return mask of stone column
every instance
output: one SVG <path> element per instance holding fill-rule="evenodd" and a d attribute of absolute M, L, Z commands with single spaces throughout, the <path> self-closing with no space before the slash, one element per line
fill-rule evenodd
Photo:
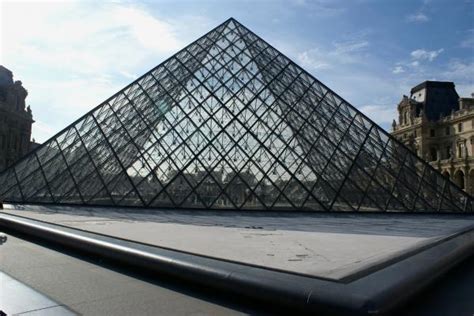
<path fill-rule="evenodd" d="M 451 156 L 450 161 L 449 174 L 450 172 L 450 180 L 454 182 L 454 174 L 455 170 L 453 162 L 453 156 Z"/>
<path fill-rule="evenodd" d="M 469 171 L 469 167 L 466 161 L 466 164 L 464 168 L 463 167 L 464 175 L 464 190 L 469 193 L 470 191 L 470 181 L 469 176 L 470 178 Z"/>

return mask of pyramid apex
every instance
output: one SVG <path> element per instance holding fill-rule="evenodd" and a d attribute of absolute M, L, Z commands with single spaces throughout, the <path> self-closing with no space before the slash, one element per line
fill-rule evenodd
<path fill-rule="evenodd" d="M 393 212 L 473 212 L 473 199 L 350 104 L 251 31 L 231 17 L 102 103 L 0 174 L 0 199 L 8 202 L 122 206 L 187 209 L 286 210 Z"/>
<path fill-rule="evenodd" d="M 230 17 L 230 18 L 226 20 L 226 23 L 234 22 L 232 23 L 236 24 L 241 25 L 241 23 L 233 17 Z"/>

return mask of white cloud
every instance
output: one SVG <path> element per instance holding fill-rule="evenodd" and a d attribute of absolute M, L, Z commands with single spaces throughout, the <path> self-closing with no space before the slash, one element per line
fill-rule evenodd
<path fill-rule="evenodd" d="M 292 1 L 293 5 L 300 6 L 305 6 L 309 3 L 305 0 L 294 0 Z"/>
<path fill-rule="evenodd" d="M 440 50 L 427 51 L 423 49 L 418 49 L 411 52 L 410 56 L 416 60 L 427 60 L 431 62 L 432 61 L 440 55 L 444 50 L 443 48 L 439 49 Z"/>
<path fill-rule="evenodd" d="M 465 61 L 456 59 L 452 59 L 448 64 L 446 69 L 440 73 L 441 77 L 445 80 L 453 81 L 456 85 L 456 89 L 460 96 L 470 97 L 473 92 L 474 94 L 474 62 L 470 61 L 470 62 Z"/>
<path fill-rule="evenodd" d="M 137 7 L 114 4 L 98 4 L 93 8 L 87 8 L 88 4 L 67 2 L 35 3 L 9 2 L 4 5 L 3 25 L 9 26 L 9 31 L 3 33 L 2 43 L 5 48 L 2 52 L 2 58 L 6 64 L 14 63 L 19 60 L 28 60 L 41 65 L 55 68 L 59 67 L 70 72 L 93 73 L 114 70 L 122 70 L 129 71 L 153 54 L 160 56 L 175 51 L 184 45 L 175 36 L 174 27 L 169 23 L 154 17 L 144 10 Z M 18 20 L 25 20 L 29 23 L 17 23 Z"/>
<path fill-rule="evenodd" d="M 360 41 L 354 40 L 353 41 L 339 42 L 335 42 L 333 45 L 335 46 L 337 53 L 343 54 L 344 53 L 348 53 L 361 51 L 369 46 L 369 42 L 365 40 Z"/>
<path fill-rule="evenodd" d="M 401 66 L 395 66 L 392 71 L 392 73 L 397 74 L 404 73 L 405 71 L 405 69 Z"/>
<path fill-rule="evenodd" d="M 419 23 L 428 22 L 430 19 L 427 15 L 421 12 L 417 12 L 419 13 L 411 14 L 406 17 L 407 21 L 411 22 L 415 22 Z"/>
<path fill-rule="evenodd" d="M 446 70 L 443 75 L 447 75 L 464 80 L 469 79 L 474 82 L 474 62 L 469 62 L 456 59 L 452 59 L 448 64 L 447 72 Z"/>
<path fill-rule="evenodd" d="M 0 63 L 13 71 L 16 80 L 21 80 L 29 92 L 27 103 L 31 105 L 36 122 L 33 126 L 33 137 L 42 142 L 139 76 L 185 46 L 184 40 L 190 40 L 209 30 L 209 19 L 198 16 L 181 15 L 179 19 L 162 18 L 143 7 L 132 2 L 117 3 L 105 2 L 39 1 L 6 1 L 1 4 L 1 28 Z"/>
<path fill-rule="evenodd" d="M 325 17 L 333 17 L 341 14 L 346 11 L 346 7 L 343 1 L 327 0 L 292 0 L 288 2 L 294 6 L 298 7 L 303 8 L 307 11 L 310 16 Z"/>
<path fill-rule="evenodd" d="M 388 105 L 366 105 L 358 108 L 359 110 L 365 114 L 370 118 L 376 122 L 381 125 L 385 125 L 391 123 L 396 118 L 397 114 L 397 108 L 395 104 Z"/>
<path fill-rule="evenodd" d="M 399 77 L 391 78 L 390 73 L 381 75 L 387 69 L 386 64 L 382 62 L 375 56 L 369 55 L 370 42 L 365 39 L 366 33 L 358 37 L 341 42 L 332 43 L 329 47 L 312 49 L 296 54 L 296 59 L 302 67 L 313 73 L 319 79 L 364 113 L 383 128 L 389 128 L 392 121 L 396 116 L 396 104 L 406 88 L 399 85 Z M 394 69 L 398 67 L 406 69 L 405 65 L 395 64 Z M 291 51 L 291 45 L 284 49 Z"/>
<path fill-rule="evenodd" d="M 438 64 L 428 63 L 421 65 L 419 61 L 408 62 L 404 63 L 397 63 L 396 66 L 401 66 L 405 68 L 405 72 L 404 75 L 397 78 L 394 86 L 402 87 L 400 94 L 409 92 L 410 88 L 417 84 L 427 80 L 451 81 L 455 83 L 457 92 L 461 96 L 470 96 L 474 91 L 474 63 L 472 60 L 460 59 L 452 59 L 445 63 Z"/>
<path fill-rule="evenodd" d="M 346 41 L 333 42 L 331 47 L 327 49 L 315 48 L 307 50 L 298 54 L 297 55 L 297 59 L 302 66 L 307 68 L 316 70 L 327 69 L 343 64 L 352 64 L 360 62 L 362 55 L 370 45 L 370 44 L 367 40 L 354 39 Z"/>
<path fill-rule="evenodd" d="M 325 54 L 320 51 L 319 49 L 315 48 L 310 50 L 302 52 L 303 53 L 298 54 L 297 58 L 300 64 L 305 68 L 310 68 L 315 70 L 326 69 L 330 68 L 332 66 L 327 62 L 325 60 Z"/>
<path fill-rule="evenodd" d="M 135 74 L 127 72 L 127 71 L 122 70 L 118 72 L 120 73 L 120 74 L 126 78 L 133 80 L 137 79 L 139 76 Z"/>
<path fill-rule="evenodd" d="M 468 33 L 467 37 L 463 40 L 461 41 L 460 46 L 464 48 L 474 49 L 474 29 L 470 29 L 466 32 Z"/>
<path fill-rule="evenodd" d="M 32 127 L 32 132 L 33 136 L 32 138 L 37 142 L 43 140 L 48 139 L 54 135 L 55 134 L 55 130 L 48 124 L 36 119 L 35 122 Z"/>
<path fill-rule="evenodd" d="M 110 21 L 116 24 L 116 28 L 124 27 L 128 29 L 133 38 L 137 40 L 143 48 L 157 52 L 169 52 L 177 50 L 184 45 L 175 37 L 172 26 L 168 23 L 152 16 L 144 10 L 132 7 L 118 7 L 111 11 Z"/>
<path fill-rule="evenodd" d="M 117 91 L 124 86 L 124 84 L 111 82 L 113 81 L 107 76 L 92 78 L 71 78 L 67 80 L 61 80 L 61 78 L 42 81 L 33 81 L 28 87 L 29 95 L 26 102 L 31 105 L 35 122 L 33 126 L 32 136 L 39 142 L 43 142 L 64 128 L 102 102 Z"/>

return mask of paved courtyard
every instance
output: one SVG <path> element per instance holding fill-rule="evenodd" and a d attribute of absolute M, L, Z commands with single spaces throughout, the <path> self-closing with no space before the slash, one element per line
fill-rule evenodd
<path fill-rule="evenodd" d="M 61 316 L 80 315 L 242 315 L 257 312 L 244 306 L 236 306 L 210 297 L 204 293 L 197 293 L 184 286 L 160 279 L 143 279 L 120 269 L 116 270 L 101 265 L 100 260 L 88 261 L 83 257 L 66 254 L 8 235 L 8 241 L 0 247 L 0 281 L 2 285 L 0 292 L 0 309 L 9 315 L 56 315 Z"/>
<path fill-rule="evenodd" d="M 474 218 L 454 215 L 444 215 L 376 214 L 279 213 L 243 212 L 148 210 L 117 208 L 103 208 L 83 207 L 6 205 L 4 212 L 71 227 L 205 256 L 330 279 L 341 279 L 384 264 L 399 257 L 474 226 Z"/>

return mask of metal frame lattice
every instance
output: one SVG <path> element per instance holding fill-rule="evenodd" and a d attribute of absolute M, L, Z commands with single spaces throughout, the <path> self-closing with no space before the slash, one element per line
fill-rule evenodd
<path fill-rule="evenodd" d="M 181 208 L 288 210 L 351 211 L 468 212 L 472 212 L 472 198 L 439 173 L 343 99 L 296 64 L 234 19 L 229 19 L 129 85 L 73 123 L 13 166 L 0 174 L 0 198 L 10 202 Z"/>

